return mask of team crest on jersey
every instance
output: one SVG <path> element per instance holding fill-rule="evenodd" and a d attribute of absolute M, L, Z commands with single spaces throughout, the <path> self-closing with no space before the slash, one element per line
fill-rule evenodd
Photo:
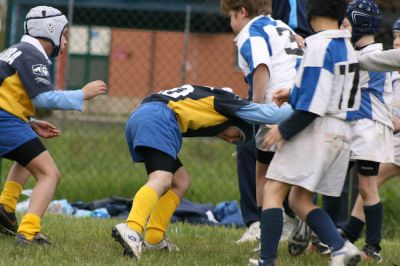
<path fill-rule="evenodd" d="M 37 65 L 33 65 L 32 68 L 33 74 L 43 76 L 47 76 L 45 77 L 49 76 L 49 72 L 46 66 L 42 64 L 35 64 Z"/>

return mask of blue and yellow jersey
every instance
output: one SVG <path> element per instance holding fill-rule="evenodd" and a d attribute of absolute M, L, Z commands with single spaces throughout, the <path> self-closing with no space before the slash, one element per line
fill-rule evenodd
<path fill-rule="evenodd" d="M 28 123 L 29 117 L 35 115 L 35 108 L 31 101 L 31 98 L 42 92 L 50 91 L 54 89 L 50 79 L 49 68 L 49 64 L 48 60 L 43 53 L 30 43 L 26 42 L 21 42 L 0 53 L 0 109 L 22 119 Z"/>
<path fill-rule="evenodd" d="M 144 99 L 142 103 L 153 102 L 164 102 L 176 115 L 180 130 L 185 137 L 204 136 L 214 136 L 220 132 L 239 117 L 235 114 L 241 108 L 250 104 L 249 102 L 230 92 L 220 89 L 209 87 L 190 85 L 184 85 L 184 86 L 168 90 L 162 91 L 157 94 L 153 94 Z"/>

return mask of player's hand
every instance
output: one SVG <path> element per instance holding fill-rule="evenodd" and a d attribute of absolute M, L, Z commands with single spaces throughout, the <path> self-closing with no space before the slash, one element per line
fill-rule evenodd
<path fill-rule="evenodd" d="M 266 135 L 264 136 L 263 147 L 266 149 L 268 149 L 275 144 L 278 145 L 277 148 L 279 148 L 279 144 L 282 139 L 282 137 L 279 130 L 278 125 L 267 125 L 268 129 L 269 127 L 270 129 Z"/>
<path fill-rule="evenodd" d="M 56 137 L 60 135 L 60 132 L 55 126 L 48 122 L 40 120 L 35 120 L 31 122 L 30 121 L 30 125 L 33 130 L 41 137 L 45 138 L 49 138 Z"/>
<path fill-rule="evenodd" d="M 400 118 L 399 118 L 395 116 L 393 116 L 392 119 L 393 126 L 394 128 L 394 132 L 399 132 L 400 130 Z"/>
<path fill-rule="evenodd" d="M 288 102 L 290 91 L 290 89 L 279 89 L 275 91 L 272 96 L 272 100 L 279 106 L 281 106 L 283 103 Z"/>
<path fill-rule="evenodd" d="M 297 43 L 298 44 L 300 48 L 305 49 L 306 45 L 305 47 L 305 42 L 304 38 L 297 34 L 294 34 L 294 38 Z"/>
<path fill-rule="evenodd" d="M 107 88 L 106 84 L 102 81 L 101 80 L 98 80 L 90 82 L 83 87 L 82 90 L 84 94 L 84 99 L 87 100 L 91 99 L 101 94 L 102 94 L 106 93 L 107 89 Z"/>

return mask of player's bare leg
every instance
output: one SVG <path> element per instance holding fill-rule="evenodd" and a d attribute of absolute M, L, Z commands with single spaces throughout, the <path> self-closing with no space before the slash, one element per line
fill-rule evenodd
<path fill-rule="evenodd" d="M 18 163 L 14 163 L 11 167 L 5 184 L 2 192 L 0 198 L 0 232 L 11 235 L 16 235 L 18 227 L 18 223 L 15 214 L 16 206 L 21 192 L 24 185 L 29 178 L 31 174 L 27 169 Z"/>
<path fill-rule="evenodd" d="M 262 163 L 258 161 L 256 161 L 256 194 L 257 206 L 262 206 L 263 204 L 263 195 L 264 187 L 267 181 L 266 175 L 268 168 L 269 165 L 267 164 Z"/>
<path fill-rule="evenodd" d="M 44 236 L 40 234 L 41 228 L 41 219 L 47 209 L 50 202 L 53 197 L 55 190 L 60 179 L 60 173 L 48 151 L 44 151 L 27 164 L 26 168 L 30 171 L 37 181 L 32 193 L 27 213 L 26 213 L 22 219 L 18 230 L 18 234 L 16 239 L 18 244 L 37 243 L 41 244 L 49 242 Z"/>

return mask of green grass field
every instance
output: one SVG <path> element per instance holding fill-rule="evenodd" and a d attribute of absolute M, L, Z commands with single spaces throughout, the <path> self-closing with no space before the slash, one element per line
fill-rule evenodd
<path fill-rule="evenodd" d="M 257 254 L 250 252 L 256 244 L 248 244 L 238 245 L 234 242 L 240 237 L 245 229 L 238 229 L 191 225 L 185 224 L 172 224 L 167 235 L 181 248 L 181 252 L 171 253 L 157 251 L 145 252 L 138 263 L 131 258 L 123 257 L 120 245 L 111 238 L 111 227 L 122 221 L 113 219 L 104 220 L 91 218 L 76 218 L 59 215 L 46 215 L 43 220 L 43 232 L 52 241 L 52 245 L 43 247 L 31 246 L 24 248 L 16 246 L 12 237 L 0 235 L 0 244 L 1 254 L 0 265 L 90 265 L 202 265 L 206 266 L 215 265 L 246 265 L 250 257 L 256 258 Z M 328 257 L 313 253 L 297 257 L 290 257 L 286 250 L 287 243 L 283 242 L 280 246 L 278 266 L 284 266 L 328 265 Z M 392 239 L 384 241 L 382 254 L 386 261 L 381 265 L 400 265 L 399 234 Z M 363 262 L 359 265 L 374 265 Z M 361 240 L 357 245 L 362 248 Z"/>

